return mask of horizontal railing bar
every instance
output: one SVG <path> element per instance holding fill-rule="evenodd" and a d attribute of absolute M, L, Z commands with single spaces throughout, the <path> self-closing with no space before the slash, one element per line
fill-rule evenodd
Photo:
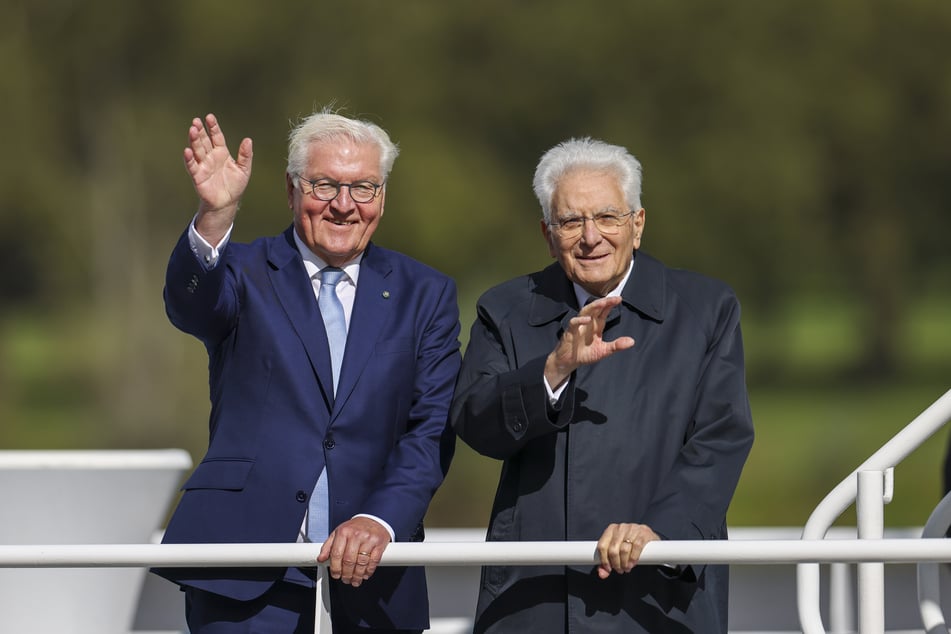
<path fill-rule="evenodd" d="M 321 544 L 81 544 L 59 545 L 0 545 L 0 568 L 127 567 L 255 567 L 314 566 Z M 645 564 L 742 564 L 951 562 L 951 540 L 940 538 L 923 539 L 839 540 L 751 540 L 663 541 L 648 543 L 639 562 Z M 442 566 L 479 565 L 585 565 L 596 562 L 596 541 L 577 542 L 434 542 L 389 544 L 380 565 L 419 565 Z"/>

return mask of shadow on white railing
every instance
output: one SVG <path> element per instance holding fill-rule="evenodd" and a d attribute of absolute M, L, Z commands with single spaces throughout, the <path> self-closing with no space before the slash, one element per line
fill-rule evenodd
<path fill-rule="evenodd" d="M 857 468 L 829 493 L 816 508 L 805 525 L 802 537 L 804 542 L 823 540 L 832 525 L 852 503 L 856 503 L 857 523 L 857 536 L 870 547 L 883 547 L 884 505 L 891 500 L 892 479 L 894 467 L 951 420 L 951 390 L 949 390 Z M 884 631 L 884 560 L 868 560 L 859 566 L 858 582 L 859 594 L 859 631 L 863 634 L 879 634 Z M 800 621 L 804 634 L 825 634 L 820 611 L 820 576 L 818 562 L 802 562 L 797 567 L 797 593 Z M 938 574 L 925 574 L 925 594 L 929 597 L 938 595 Z M 942 527 L 935 528 L 931 539 L 917 540 L 921 543 L 931 543 L 949 527 L 946 520 Z M 833 623 L 833 631 L 843 631 L 850 629 L 846 623 Z M 935 602 L 927 611 L 932 614 L 940 609 Z M 934 560 L 922 559 L 918 563 L 927 563 Z"/>

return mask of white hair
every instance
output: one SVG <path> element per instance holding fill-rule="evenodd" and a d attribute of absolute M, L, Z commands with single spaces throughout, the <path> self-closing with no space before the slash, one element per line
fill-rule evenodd
<path fill-rule="evenodd" d="M 390 138 L 386 131 L 377 125 L 368 121 L 350 118 L 334 112 L 329 106 L 302 119 L 290 132 L 289 140 L 287 174 L 302 174 L 307 167 L 310 147 L 313 143 L 344 138 L 358 144 L 374 144 L 379 150 L 381 179 L 386 180 L 399 153 L 398 147 Z"/>
<path fill-rule="evenodd" d="M 551 203 L 559 181 L 566 174 L 577 169 L 587 169 L 614 172 L 625 195 L 626 202 L 633 211 L 641 208 L 641 194 L 642 170 L 640 162 L 623 147 L 609 144 L 589 137 L 567 139 L 547 151 L 541 158 L 536 169 L 533 181 L 534 192 L 541 206 L 545 222 L 551 222 Z"/>

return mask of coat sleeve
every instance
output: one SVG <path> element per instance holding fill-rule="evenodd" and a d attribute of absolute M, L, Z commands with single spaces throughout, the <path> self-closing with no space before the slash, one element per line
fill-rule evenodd
<path fill-rule="evenodd" d="M 744 359 L 740 322 L 740 305 L 731 292 L 721 299 L 713 334 L 704 358 L 694 397 L 693 417 L 689 423 L 683 444 L 671 468 L 654 495 L 644 518 L 639 520 L 667 539 L 708 539 L 725 537 L 725 516 L 753 441 L 753 425 L 745 381 Z"/>
<path fill-rule="evenodd" d="M 447 473 L 454 451 L 455 437 L 448 423 L 449 408 L 459 368 L 459 316 L 454 283 L 447 278 L 423 328 L 413 383 L 413 395 L 407 421 L 396 421 L 396 428 L 403 429 L 387 459 L 380 481 L 360 511 L 385 519 L 393 528 L 399 541 L 418 541 L 423 539 L 421 521 L 435 492 Z"/>
<path fill-rule="evenodd" d="M 228 272 L 226 253 L 222 254 L 216 267 L 207 270 L 191 249 L 187 229 L 180 238 L 173 250 L 167 267 L 164 294 L 166 312 L 172 324 L 179 329 L 195 336 L 209 346 L 220 342 L 233 328 L 237 319 L 238 305 L 233 279 Z"/>
<path fill-rule="evenodd" d="M 573 404 L 573 378 L 564 391 L 561 401 L 554 407 L 550 405 L 543 377 L 547 353 L 518 365 L 504 318 L 496 316 L 502 311 L 491 308 L 492 303 L 483 298 L 478 302 L 476 319 L 471 329 L 470 338 L 463 361 L 452 409 L 452 425 L 458 436 L 479 453 L 492 458 L 503 460 L 515 454 L 534 438 L 556 432 L 569 423 Z"/>

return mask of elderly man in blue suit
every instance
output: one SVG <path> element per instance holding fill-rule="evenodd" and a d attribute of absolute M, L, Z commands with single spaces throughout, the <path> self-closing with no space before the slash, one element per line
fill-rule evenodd
<path fill-rule="evenodd" d="M 211 410 L 207 453 L 183 487 L 184 492 L 165 533 L 165 543 L 206 543 L 323 542 L 317 560 L 329 566 L 333 632 L 418 632 L 430 625 L 424 571 L 420 568 L 376 567 L 389 542 L 423 540 L 423 516 L 450 463 L 455 439 L 446 422 L 459 362 L 459 327 L 455 285 L 450 278 L 406 256 L 370 242 L 384 211 L 387 178 L 399 150 L 380 126 L 324 110 L 306 118 L 291 132 L 285 190 L 294 223 L 279 235 L 242 244 L 229 240 L 236 214 L 251 173 L 252 141 L 244 138 L 233 158 L 215 115 L 192 120 L 183 159 L 200 201 L 197 214 L 176 245 L 166 272 L 165 303 L 172 324 L 202 341 L 209 355 Z M 187 623 L 192 634 L 313 632 L 315 610 L 314 569 L 280 568 L 156 569 L 185 590 Z"/>

